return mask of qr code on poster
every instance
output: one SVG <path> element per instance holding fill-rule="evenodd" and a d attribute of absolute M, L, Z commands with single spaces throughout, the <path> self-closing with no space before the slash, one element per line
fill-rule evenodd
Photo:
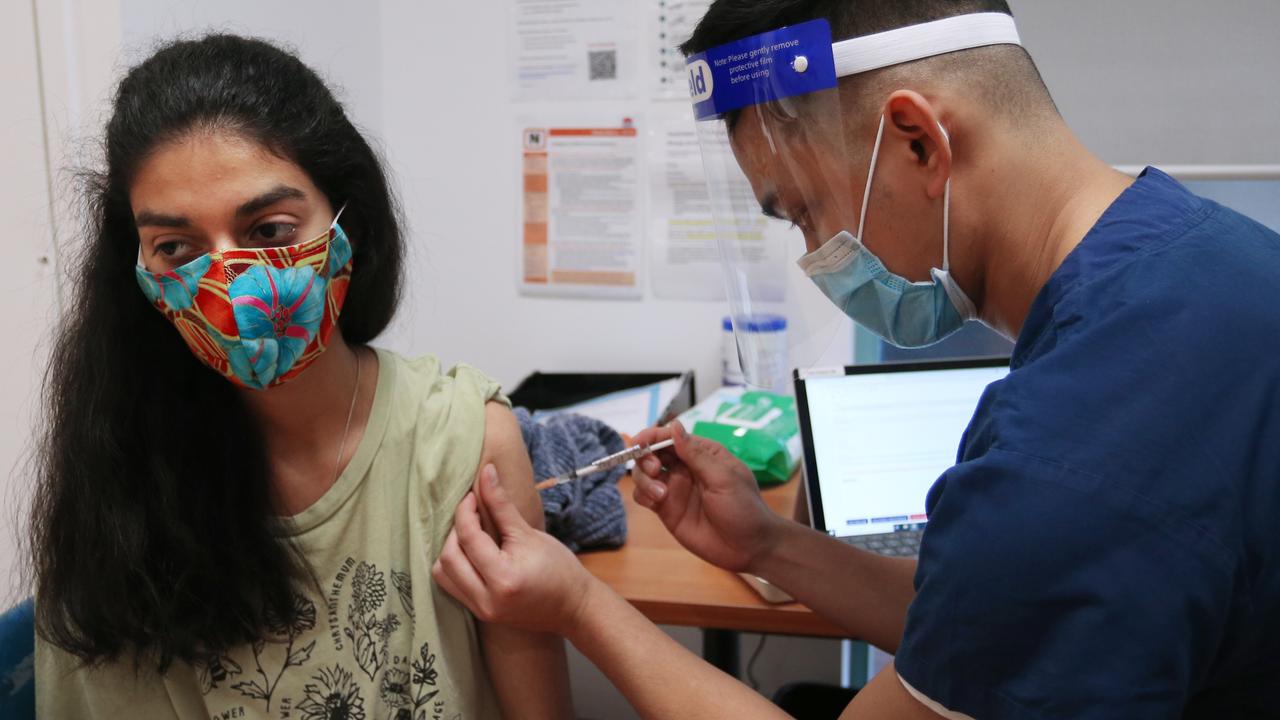
<path fill-rule="evenodd" d="M 589 81 L 617 80 L 617 53 L 616 49 L 588 51 L 589 71 Z"/>

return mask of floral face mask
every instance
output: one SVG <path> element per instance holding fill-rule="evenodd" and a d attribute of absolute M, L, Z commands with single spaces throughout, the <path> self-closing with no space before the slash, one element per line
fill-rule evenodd
<path fill-rule="evenodd" d="M 139 264 L 135 274 L 144 295 L 173 323 L 196 357 L 237 385 L 257 390 L 277 386 L 301 374 L 325 349 L 344 302 L 352 270 L 352 250 L 348 239 L 336 220 L 324 234 L 306 242 L 284 247 L 211 252 L 168 272 L 152 273 Z"/>

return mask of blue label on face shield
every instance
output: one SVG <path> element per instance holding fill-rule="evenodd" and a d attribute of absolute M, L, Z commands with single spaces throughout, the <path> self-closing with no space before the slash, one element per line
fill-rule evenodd
<path fill-rule="evenodd" d="M 687 65 L 691 96 L 697 120 L 715 119 L 728 112 L 752 105 L 833 88 L 837 82 L 830 29 L 826 20 L 820 19 L 767 32 L 723 45 L 689 57 Z"/>

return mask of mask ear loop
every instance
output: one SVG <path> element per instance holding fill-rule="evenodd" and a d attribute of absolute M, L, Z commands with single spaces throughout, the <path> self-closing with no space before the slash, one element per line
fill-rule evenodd
<path fill-rule="evenodd" d="M 944 196 L 943 259 L 942 270 L 949 273 L 949 216 L 950 194 L 950 172 L 944 187 Z M 940 122 L 938 122 L 938 128 L 943 137 L 947 142 L 949 147 L 949 135 Z"/>
<path fill-rule="evenodd" d="M 766 139 L 771 155 L 778 157 L 779 153 L 768 124 L 765 120 L 763 111 L 760 110 L 758 105 L 755 112 L 758 118 L 761 131 Z"/>
<path fill-rule="evenodd" d="M 345 210 L 349 203 L 345 201 L 335 216 L 331 224 L 330 228 L 337 226 L 338 220 Z"/>
<path fill-rule="evenodd" d="M 867 181 L 865 185 L 860 214 L 857 240 L 860 244 L 864 242 L 864 230 L 871 188 L 882 140 L 885 123 L 885 115 L 882 114 L 880 120 L 870 162 Z"/>
<path fill-rule="evenodd" d="M 964 320 L 977 319 L 977 311 L 972 301 L 951 275 L 949 267 L 949 221 L 950 189 L 951 179 L 949 175 L 944 187 L 943 265 L 942 263 L 943 287 L 958 312 Z M 949 146 L 949 136 L 939 121 L 938 128 Z"/>

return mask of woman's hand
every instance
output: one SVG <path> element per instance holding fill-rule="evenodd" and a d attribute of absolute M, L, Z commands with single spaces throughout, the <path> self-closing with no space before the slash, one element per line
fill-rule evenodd
<path fill-rule="evenodd" d="M 554 538 L 531 527 L 511 502 L 499 480 L 495 468 L 491 465 L 484 468 L 475 488 L 460 503 L 455 513 L 455 523 L 433 568 L 433 576 L 443 589 L 461 602 L 481 621 L 565 635 L 574 627 L 596 582 L 570 551 Z M 482 529 L 481 510 L 491 519 L 498 541 Z"/>
<path fill-rule="evenodd" d="M 634 477 L 636 486 L 634 497 L 637 503 L 654 511 L 675 538 L 690 551 L 715 565 L 735 572 L 750 571 L 774 545 L 781 518 L 763 502 L 753 473 L 723 446 L 713 441 L 688 434 L 680 423 L 675 422 L 667 427 L 647 429 L 635 438 L 636 443 L 650 445 L 669 438 L 674 439 L 674 447 L 640 459 Z"/>

